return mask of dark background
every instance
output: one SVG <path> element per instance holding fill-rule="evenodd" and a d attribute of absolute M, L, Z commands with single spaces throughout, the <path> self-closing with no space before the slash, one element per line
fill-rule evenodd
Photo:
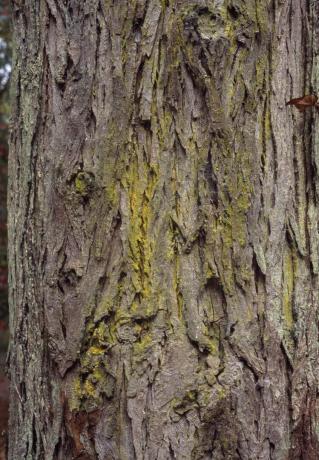
<path fill-rule="evenodd" d="M 0 460 L 5 460 L 6 456 L 6 434 L 8 415 L 8 381 L 5 374 L 5 367 L 6 353 L 8 342 L 8 307 L 7 284 L 7 233 L 6 192 L 7 184 L 8 128 L 10 111 L 9 96 L 9 79 L 11 68 L 11 32 L 9 0 L 0 0 Z"/>

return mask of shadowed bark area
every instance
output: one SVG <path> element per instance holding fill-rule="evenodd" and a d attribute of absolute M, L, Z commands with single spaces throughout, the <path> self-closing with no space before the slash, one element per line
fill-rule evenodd
<path fill-rule="evenodd" d="M 9 459 L 190 460 L 229 459 L 316 460 L 319 450 L 317 434 L 318 317 L 318 155 L 315 112 L 300 114 L 284 102 L 316 89 L 319 32 L 315 26 L 319 7 L 304 0 L 198 0 L 48 1 L 14 0 L 16 43 L 9 190 L 9 238 L 11 325 L 11 405 Z"/>

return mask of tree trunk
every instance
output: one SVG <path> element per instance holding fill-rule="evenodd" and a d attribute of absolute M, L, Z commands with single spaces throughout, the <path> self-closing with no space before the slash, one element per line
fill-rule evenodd
<path fill-rule="evenodd" d="M 9 236 L 11 327 L 12 338 L 10 351 L 11 399 L 9 459 L 189 460 L 228 459 L 316 460 L 319 454 L 318 433 L 318 368 L 319 236 L 319 121 L 313 108 L 304 114 L 285 104 L 287 100 L 316 90 L 319 76 L 319 6 L 305 0 L 103 0 L 24 0 L 14 0 L 13 9 L 16 38 L 16 58 L 13 85 L 13 124 L 9 173 Z"/>

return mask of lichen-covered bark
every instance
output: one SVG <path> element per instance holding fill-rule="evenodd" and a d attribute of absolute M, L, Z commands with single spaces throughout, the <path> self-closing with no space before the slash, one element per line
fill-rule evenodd
<path fill-rule="evenodd" d="M 318 458 L 318 279 L 319 265 L 318 212 L 318 153 L 315 114 L 301 115 L 284 102 L 317 88 L 319 41 L 317 4 L 301 0 L 145 0 L 15 1 L 16 60 L 14 84 L 9 196 L 9 246 L 11 290 L 11 430 L 9 459 L 84 459 L 115 460 L 214 459 L 309 460 Z"/>

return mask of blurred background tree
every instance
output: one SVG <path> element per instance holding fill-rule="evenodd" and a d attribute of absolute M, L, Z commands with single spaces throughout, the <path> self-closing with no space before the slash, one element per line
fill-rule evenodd
<path fill-rule="evenodd" d="M 7 159 L 8 149 L 7 145 L 8 129 L 8 122 L 10 109 L 9 102 L 9 78 L 11 70 L 10 16 L 9 11 L 9 0 L 2 0 L 0 6 L 0 320 L 7 322 L 8 311 L 7 294 L 7 279 L 6 234 L 6 199 L 7 177 Z"/>
<path fill-rule="evenodd" d="M 8 381 L 4 373 L 4 368 L 6 353 L 8 342 L 8 318 L 7 273 L 7 212 L 6 208 L 7 192 L 7 167 L 8 145 L 8 125 L 10 112 L 9 95 L 9 79 L 11 71 L 11 32 L 9 0 L 0 0 L 0 460 L 6 459 L 6 434 L 8 419 Z"/>

